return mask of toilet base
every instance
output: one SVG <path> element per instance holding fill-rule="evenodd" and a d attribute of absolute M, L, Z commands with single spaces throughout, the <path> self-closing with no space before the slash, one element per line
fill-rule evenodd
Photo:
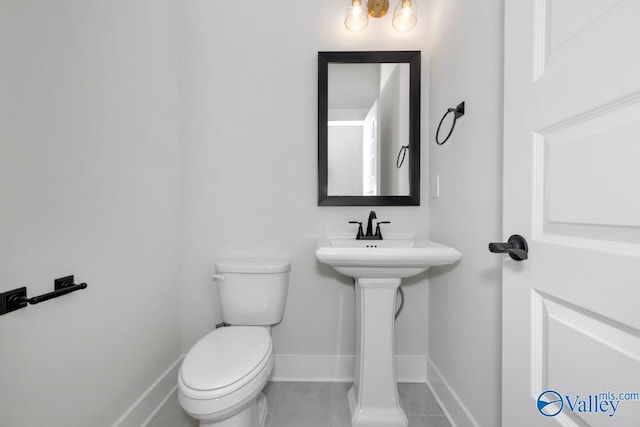
<path fill-rule="evenodd" d="M 199 426 L 202 427 L 263 427 L 266 418 L 267 408 L 266 397 L 261 391 L 256 398 L 245 408 L 240 412 L 230 417 L 223 420 L 213 421 L 209 421 L 209 422 L 201 420 Z"/>

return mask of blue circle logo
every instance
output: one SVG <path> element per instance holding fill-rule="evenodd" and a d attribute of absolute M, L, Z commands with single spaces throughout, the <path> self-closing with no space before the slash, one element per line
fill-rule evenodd
<path fill-rule="evenodd" d="M 541 414 L 547 417 L 553 417 L 557 415 L 562 411 L 564 403 L 561 395 L 557 391 L 553 390 L 546 390 L 539 395 L 537 399 L 537 408 L 540 413 Z"/>

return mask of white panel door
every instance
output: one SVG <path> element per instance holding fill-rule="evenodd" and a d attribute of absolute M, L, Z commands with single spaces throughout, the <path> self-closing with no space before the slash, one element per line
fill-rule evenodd
<path fill-rule="evenodd" d="M 362 157 L 363 161 L 363 184 L 363 195 L 368 196 L 374 196 L 379 195 L 379 134 L 378 130 L 379 116 L 378 101 L 376 100 L 365 118 L 363 128 L 363 153 Z"/>
<path fill-rule="evenodd" d="M 505 6 L 504 203 L 504 240 L 511 234 L 522 234 L 529 242 L 529 259 L 518 263 L 506 256 L 503 267 L 503 426 L 611 426 L 640 427 L 640 245 L 640 0 L 507 0 Z"/>

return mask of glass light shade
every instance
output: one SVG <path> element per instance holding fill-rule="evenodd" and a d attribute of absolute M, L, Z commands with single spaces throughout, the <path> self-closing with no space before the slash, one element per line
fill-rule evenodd
<path fill-rule="evenodd" d="M 366 6 L 362 4 L 361 0 L 352 0 L 351 5 L 347 9 L 345 21 L 345 25 L 348 30 L 353 31 L 359 31 L 365 28 L 368 24 L 368 10 Z"/>
<path fill-rule="evenodd" d="M 392 24 L 395 29 L 399 31 L 407 31 L 413 28 L 417 22 L 417 5 L 415 0 L 400 0 L 394 10 Z"/>

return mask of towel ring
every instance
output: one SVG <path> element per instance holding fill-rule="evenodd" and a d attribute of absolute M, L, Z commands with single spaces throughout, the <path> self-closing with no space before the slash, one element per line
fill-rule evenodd
<path fill-rule="evenodd" d="M 396 162 L 396 166 L 399 170 L 401 167 L 404 162 L 406 155 L 407 150 L 409 149 L 409 145 L 405 145 L 403 146 L 402 146 L 398 154 Z M 402 154 L 402 159 L 401 157 Z"/>
<path fill-rule="evenodd" d="M 462 103 L 458 104 L 458 106 L 454 108 L 449 108 L 442 118 L 437 128 L 436 135 L 436 143 L 439 145 L 443 145 L 449 139 L 452 134 L 456 124 L 458 118 L 462 117 L 465 113 L 465 102 L 463 101 Z M 453 123 L 445 139 L 442 141 L 439 140 L 439 133 L 443 122 L 449 113 L 454 113 Z"/>

